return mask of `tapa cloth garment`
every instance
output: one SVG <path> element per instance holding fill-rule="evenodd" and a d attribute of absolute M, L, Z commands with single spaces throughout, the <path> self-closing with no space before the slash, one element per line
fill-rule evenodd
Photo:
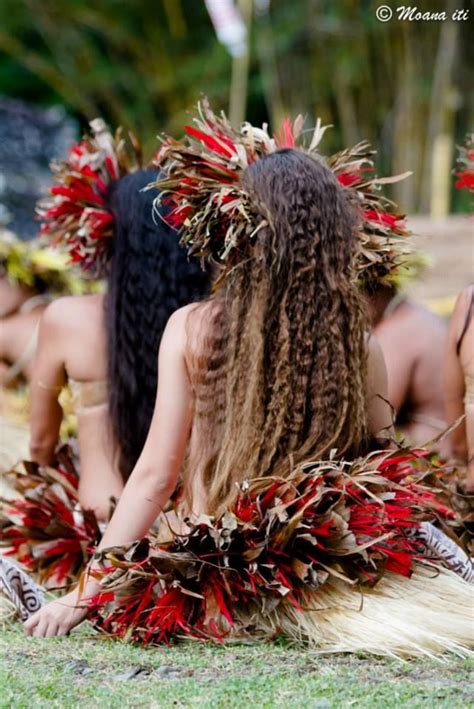
<path fill-rule="evenodd" d="M 40 609 L 45 602 L 43 590 L 16 564 L 4 557 L 0 557 L 0 620 L 10 619 L 17 617 L 23 622 L 31 615 Z"/>

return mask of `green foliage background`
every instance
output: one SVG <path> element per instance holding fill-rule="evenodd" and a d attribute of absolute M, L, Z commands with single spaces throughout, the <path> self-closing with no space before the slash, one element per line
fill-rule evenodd
<path fill-rule="evenodd" d="M 394 189 L 406 211 L 428 211 L 433 170 L 433 147 L 439 135 L 447 136 L 453 164 L 456 144 L 462 142 L 472 119 L 473 99 L 469 97 L 472 22 L 379 22 L 374 14 L 379 2 L 370 0 L 271 0 L 269 13 L 259 13 L 256 2 L 251 27 L 251 48 L 247 116 L 253 122 L 277 122 L 285 114 L 305 113 L 310 126 L 317 115 L 335 126 L 324 145 L 334 149 L 367 138 L 379 149 L 382 168 L 396 172 L 415 169 L 415 177 Z M 202 0 L 0 0 L 0 93 L 46 106 L 60 103 L 84 125 L 92 118 L 101 114 L 113 125 L 121 124 L 138 132 L 150 154 L 156 146 L 156 134 L 164 130 L 179 135 L 188 112 L 202 92 L 209 96 L 214 107 L 228 109 L 232 59 L 218 41 Z M 431 0 L 429 9 L 422 1 L 419 8 L 450 13 L 463 5 L 462 0 Z M 467 208 L 467 197 L 451 191 L 457 209 Z"/>

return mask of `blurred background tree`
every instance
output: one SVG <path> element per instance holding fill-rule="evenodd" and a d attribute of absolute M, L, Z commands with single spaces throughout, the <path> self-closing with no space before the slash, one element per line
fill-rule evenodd
<path fill-rule="evenodd" d="M 467 210 L 467 197 L 453 192 L 451 175 L 456 143 L 463 142 L 473 116 L 473 99 L 469 84 L 472 53 L 470 22 L 400 21 L 378 22 L 374 12 L 379 3 L 371 0 L 245 0 L 237 0 L 251 11 L 246 116 L 257 125 L 267 120 L 274 126 L 284 114 L 306 113 L 309 127 L 318 116 L 335 126 L 324 143 L 331 150 L 368 138 L 379 151 L 380 170 L 393 172 L 414 171 L 413 177 L 394 187 L 394 195 L 408 212 L 423 211 L 441 215 L 450 210 Z M 179 134 L 189 111 L 202 93 L 208 94 L 214 108 L 228 110 L 233 59 L 217 39 L 203 0 L 0 0 L 0 93 L 46 107 L 60 104 L 84 126 L 89 119 L 101 114 L 114 126 L 121 124 L 139 133 L 149 154 L 156 148 L 156 134 L 162 131 Z M 431 0 L 429 10 L 450 12 L 462 6 L 462 0 Z"/>

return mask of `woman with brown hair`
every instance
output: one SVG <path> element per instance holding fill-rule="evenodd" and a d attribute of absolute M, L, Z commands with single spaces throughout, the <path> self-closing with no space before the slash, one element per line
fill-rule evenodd
<path fill-rule="evenodd" d="M 173 208 L 172 220 L 183 228 L 192 251 L 217 258 L 222 264 L 220 289 L 205 303 L 180 309 L 170 318 L 160 347 L 158 394 L 149 436 L 99 548 L 107 572 L 101 584 L 96 577 L 101 565 L 97 556 L 81 589 L 31 615 L 24 628 L 35 637 L 65 634 L 91 611 L 89 596 L 99 625 L 112 633 L 156 643 L 176 635 L 224 639 L 248 635 L 271 638 L 279 633 L 316 643 L 323 648 L 395 653 L 458 650 L 468 645 L 467 614 L 468 584 L 453 574 L 425 566 L 418 519 L 435 505 L 433 497 L 409 476 L 416 453 L 370 453 L 371 439 L 385 438 L 391 424 L 383 359 L 376 343 L 368 337 L 362 296 L 356 281 L 358 255 L 357 220 L 348 192 L 321 159 L 296 148 L 293 133 L 286 124 L 284 136 L 271 140 L 266 132 L 248 128 L 238 140 L 226 121 L 207 111 L 200 131 L 188 127 L 189 143 L 166 141 L 157 159 L 168 175 L 160 185 Z M 181 526 L 162 515 L 160 535 L 123 550 L 118 548 L 146 535 L 174 491 L 181 470 L 186 490 L 177 510 Z"/>

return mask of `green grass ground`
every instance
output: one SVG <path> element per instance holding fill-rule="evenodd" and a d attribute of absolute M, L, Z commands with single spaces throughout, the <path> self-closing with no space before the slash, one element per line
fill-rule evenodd
<path fill-rule="evenodd" d="M 334 707 L 464 707 L 472 706 L 471 680 L 474 662 L 449 657 L 442 663 L 429 660 L 405 662 L 345 655 L 321 656 L 314 651 L 284 644 L 221 647 L 189 642 L 171 647 L 141 648 L 95 637 L 82 630 L 67 638 L 47 640 L 26 638 L 18 627 L 1 631 L 0 707 L 11 707 L 117 708 L 130 707 L 293 707 L 315 709 L 328 709 Z"/>

